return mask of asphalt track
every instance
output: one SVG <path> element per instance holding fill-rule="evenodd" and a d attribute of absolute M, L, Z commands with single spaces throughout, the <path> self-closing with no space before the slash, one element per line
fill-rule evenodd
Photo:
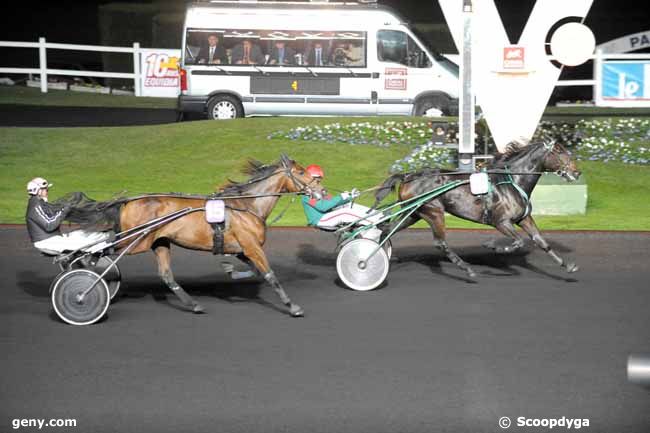
<path fill-rule="evenodd" d="M 39 106 L 25 105 L 0 104 L 0 127 L 85 127 L 150 125 L 172 123 L 177 120 L 176 110 L 170 109 L 132 108 L 90 107 Z"/>
<path fill-rule="evenodd" d="M 12 418 L 76 418 L 76 429 L 45 428 L 41 431 L 102 432 L 369 432 L 499 432 L 498 418 L 589 418 L 588 432 L 637 433 L 650 432 L 650 391 L 626 382 L 626 360 L 631 353 L 650 352 L 649 233 L 551 233 L 546 235 L 557 252 L 576 259 L 581 272 L 567 275 L 537 249 L 512 256 L 496 256 L 480 246 L 493 232 L 450 231 L 449 242 L 480 274 L 474 282 L 430 247 L 430 233 L 417 230 L 400 233 L 393 244 L 396 256 L 386 284 L 373 292 L 352 292 L 337 283 L 333 235 L 309 230 L 272 229 L 266 248 L 273 268 L 290 296 L 306 309 L 306 317 L 297 320 L 284 314 L 271 289 L 257 282 L 228 282 L 211 255 L 173 249 L 173 268 L 180 283 L 205 307 L 207 314 L 197 316 L 180 310 L 172 294 L 162 289 L 151 254 L 127 257 L 121 265 L 125 277 L 122 297 L 110 307 L 108 319 L 90 327 L 64 325 L 52 314 L 47 291 L 56 268 L 29 245 L 24 228 L 0 228 L 0 269 L 3 280 L 0 307 L 1 378 L 0 431 L 11 431 Z M 543 428 L 513 428 L 507 431 L 550 431 Z"/>

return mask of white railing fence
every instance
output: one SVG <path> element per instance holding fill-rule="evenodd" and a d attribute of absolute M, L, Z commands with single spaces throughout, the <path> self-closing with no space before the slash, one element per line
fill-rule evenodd
<path fill-rule="evenodd" d="M 78 76 L 104 78 L 113 78 L 132 79 L 134 82 L 134 92 L 136 96 L 140 96 L 140 45 L 138 42 L 134 42 L 132 47 L 101 46 L 89 45 L 66 44 L 46 42 L 45 37 L 40 37 L 38 42 L 28 42 L 0 41 L 0 47 L 27 48 L 39 49 L 39 68 L 18 68 L 6 67 L 0 68 L 0 73 L 17 74 L 40 74 L 40 91 L 47 94 L 48 88 L 47 75 Z M 63 69 L 49 69 L 47 66 L 47 49 L 52 49 L 82 51 L 113 52 L 124 53 L 132 53 L 133 57 L 133 73 L 125 73 L 98 71 L 67 70 Z"/>
<path fill-rule="evenodd" d="M 596 89 L 599 84 L 599 80 L 602 69 L 603 62 L 607 60 L 650 60 L 650 54 L 633 54 L 627 53 L 621 54 L 609 53 L 605 53 L 598 49 L 591 57 L 589 61 L 593 61 L 593 74 L 592 79 L 572 80 L 559 80 L 555 86 L 594 86 L 594 100 L 596 95 Z M 548 56 L 552 61 L 553 57 Z"/>
<path fill-rule="evenodd" d="M 45 94 L 48 89 L 47 75 L 80 76 L 106 78 L 134 79 L 134 92 L 136 96 L 141 96 L 141 90 L 140 81 L 141 75 L 139 58 L 141 49 L 140 45 L 137 41 L 130 47 L 103 46 L 66 44 L 47 42 L 45 38 L 41 37 L 38 42 L 0 41 L 0 47 L 29 48 L 39 49 L 39 68 L 18 68 L 6 67 L 0 68 L 0 73 L 17 74 L 40 74 L 40 89 Z M 133 53 L 133 72 L 129 73 L 51 69 L 47 68 L 47 49 L 128 53 Z M 590 58 L 593 63 L 593 74 L 592 79 L 572 80 L 559 80 L 555 86 L 565 87 L 570 86 L 594 86 L 594 100 L 597 93 L 602 64 L 606 60 L 650 60 L 650 54 L 608 54 L 599 50 Z"/>

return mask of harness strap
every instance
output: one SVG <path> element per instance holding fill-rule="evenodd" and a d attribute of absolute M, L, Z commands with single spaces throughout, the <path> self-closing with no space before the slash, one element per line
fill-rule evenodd
<path fill-rule="evenodd" d="M 519 194 L 524 201 L 525 207 L 523 214 L 517 219 L 517 222 L 520 221 L 529 215 L 532 209 L 529 196 L 514 180 L 512 176 L 507 167 L 506 168 L 506 173 L 507 179 L 506 181 L 498 182 L 495 186 L 503 185 L 508 184 L 512 185 L 513 187 Z"/>
<path fill-rule="evenodd" d="M 215 223 L 211 224 L 213 231 L 213 242 L 212 255 L 219 255 L 224 254 L 224 240 L 225 222 L 221 223 Z"/>

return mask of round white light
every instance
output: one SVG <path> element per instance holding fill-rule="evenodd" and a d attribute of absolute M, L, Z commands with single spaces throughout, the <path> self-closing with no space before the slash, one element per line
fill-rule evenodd
<path fill-rule="evenodd" d="M 593 53 L 595 48 L 595 37 L 591 30 L 586 26 L 580 23 L 571 22 L 561 26 L 553 33 L 550 44 L 553 57 L 559 62 L 567 66 L 577 66 L 587 61 Z"/>

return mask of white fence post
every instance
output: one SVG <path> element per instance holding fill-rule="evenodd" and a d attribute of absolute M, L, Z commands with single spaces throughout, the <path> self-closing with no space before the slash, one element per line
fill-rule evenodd
<path fill-rule="evenodd" d="M 602 72 L 603 52 L 599 47 L 595 52 L 595 56 L 593 64 L 594 69 L 592 76 L 594 80 L 593 91 L 593 100 L 596 106 L 602 106 L 602 101 L 601 97 L 602 93 Z"/>
<path fill-rule="evenodd" d="M 47 76 L 47 67 L 46 44 L 46 39 L 43 37 L 39 37 L 39 58 L 40 80 L 41 93 L 47 93 L 48 89 Z"/>
<path fill-rule="evenodd" d="M 140 45 L 138 42 L 134 42 L 133 45 L 134 77 L 134 92 L 135 96 L 141 96 L 141 90 L 140 86 L 141 82 L 140 77 L 141 73 L 140 68 Z"/>

